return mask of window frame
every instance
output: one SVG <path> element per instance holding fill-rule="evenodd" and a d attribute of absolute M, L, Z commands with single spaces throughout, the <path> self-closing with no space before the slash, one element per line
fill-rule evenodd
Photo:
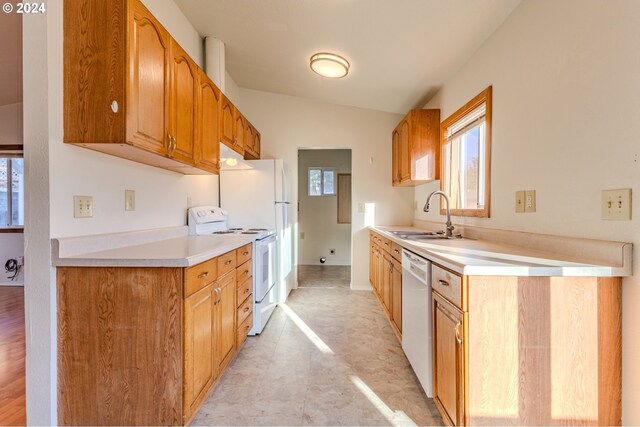
<path fill-rule="evenodd" d="M 446 162 L 445 152 L 447 144 L 447 129 L 484 103 L 486 108 L 485 117 L 485 129 L 484 142 L 485 146 L 484 157 L 484 193 L 485 203 L 483 208 L 477 209 L 450 209 L 451 216 L 490 218 L 490 213 L 491 191 L 490 187 L 491 181 L 491 145 L 492 123 L 492 86 L 489 86 L 452 114 L 441 122 L 440 129 L 441 144 L 440 153 L 441 164 L 440 165 L 441 174 L 440 185 L 440 190 L 448 194 L 445 187 L 445 160 Z M 445 203 L 440 203 L 440 215 L 446 215 Z"/>
<path fill-rule="evenodd" d="M 7 183 L 8 187 L 6 187 L 10 190 L 11 186 L 10 175 L 11 170 L 10 159 L 17 158 L 22 158 L 24 161 L 23 149 L 23 145 L 0 145 L 0 157 L 9 160 L 8 165 Z M 0 224 L 0 233 L 23 233 L 24 229 L 24 225 Z M 11 191 L 8 191 L 6 197 L 11 198 Z M 8 212 L 9 221 L 11 221 L 11 212 Z M 8 203 L 8 208 L 11 209 L 11 203 Z"/>
<path fill-rule="evenodd" d="M 307 167 L 307 197 L 328 197 L 337 195 L 337 188 L 336 190 L 337 183 L 337 171 L 335 167 Z M 321 194 L 310 194 L 310 174 L 312 170 L 320 170 L 320 186 Z M 334 177 L 334 182 L 333 193 L 324 193 L 324 173 L 328 171 L 332 172 Z"/>

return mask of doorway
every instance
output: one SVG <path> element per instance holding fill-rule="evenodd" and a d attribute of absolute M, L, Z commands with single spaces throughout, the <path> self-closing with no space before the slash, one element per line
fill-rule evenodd
<path fill-rule="evenodd" d="M 298 154 L 298 287 L 336 287 L 349 288 L 351 276 L 351 240 L 351 158 L 352 154 L 350 149 L 299 149 Z"/>

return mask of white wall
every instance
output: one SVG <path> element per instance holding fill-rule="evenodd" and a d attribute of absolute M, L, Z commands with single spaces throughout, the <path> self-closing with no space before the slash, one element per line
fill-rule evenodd
<path fill-rule="evenodd" d="M 245 89 L 241 89 L 242 111 L 262 134 L 262 156 L 266 158 L 283 158 L 290 169 L 290 176 L 297 176 L 297 154 L 299 148 L 352 148 L 352 289 L 370 289 L 368 277 L 368 250 L 369 238 L 365 223 L 365 214 L 358 211 L 358 203 L 375 203 L 375 220 L 377 224 L 410 224 L 412 219 L 413 189 L 400 189 L 391 187 L 391 132 L 403 116 L 395 114 L 357 108 L 338 106 L 307 99 Z M 289 194 L 294 195 L 293 205 L 297 204 L 297 182 L 292 180 Z M 293 223 L 297 225 L 297 211 L 293 209 Z"/>
<path fill-rule="evenodd" d="M 302 265 L 319 265 L 321 256 L 326 257 L 326 265 L 351 265 L 351 224 L 337 224 L 337 196 L 328 196 L 320 197 L 308 195 L 308 167 L 320 167 L 335 168 L 337 173 L 351 173 L 351 150 L 300 150 L 298 158 L 298 234 L 299 240 L 298 263 Z M 335 255 L 329 254 L 331 248 L 335 249 Z M 335 184 L 337 186 L 337 174 Z"/>
<path fill-rule="evenodd" d="M 8 278 L 10 274 L 5 271 L 4 266 L 8 259 L 15 259 L 19 256 L 23 256 L 24 252 L 24 239 L 22 233 L 0 233 L 0 284 L 22 284 L 24 276 L 24 269 L 21 270 L 14 282 Z"/>
<path fill-rule="evenodd" d="M 0 145 L 5 144 L 23 144 L 23 103 L 15 103 L 0 106 Z"/>
<path fill-rule="evenodd" d="M 444 119 L 488 85 L 493 85 L 492 174 L 491 219 L 455 218 L 459 222 L 496 228 L 640 243 L 640 198 L 635 197 L 633 203 L 634 217 L 633 221 L 605 221 L 600 219 L 601 189 L 630 187 L 640 192 L 640 129 L 637 125 L 640 106 L 640 57 L 637 53 L 640 45 L 640 2 L 621 0 L 603 2 L 575 0 L 525 0 L 461 70 L 426 106 L 440 108 Z M 640 274 L 623 280 L 623 424 L 640 425 L 640 407 L 637 403 L 640 386 Z M 532 214 L 514 214 L 515 190 L 537 190 L 537 212 Z M 438 188 L 438 182 L 418 187 L 414 196 L 421 207 L 429 192 Z M 431 214 L 416 213 L 418 219 L 443 220 L 435 208 Z M 634 265 L 638 265 L 638 249 L 634 255 Z"/>
<path fill-rule="evenodd" d="M 24 74 L 26 199 L 25 248 L 26 252 L 25 287 L 27 337 L 27 419 L 30 424 L 51 425 L 57 422 L 56 383 L 56 337 L 55 270 L 50 267 L 50 237 L 91 234 L 186 224 L 187 197 L 191 197 L 193 204 L 218 204 L 218 176 L 185 176 L 63 144 L 63 101 L 62 97 L 63 45 L 62 2 L 52 1 L 46 4 L 47 13 L 24 20 Z M 144 3 L 197 63 L 202 64 L 203 48 L 201 39 L 172 0 L 150 1 Z M 93 219 L 73 219 L 72 199 L 76 195 L 93 195 L 95 208 Z M 124 189 L 136 190 L 136 212 L 124 212 Z"/>

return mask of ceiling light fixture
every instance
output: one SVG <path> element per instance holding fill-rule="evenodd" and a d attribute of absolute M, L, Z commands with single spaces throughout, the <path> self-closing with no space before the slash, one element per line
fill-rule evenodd
<path fill-rule="evenodd" d="M 349 62 L 344 58 L 338 55 L 329 53 L 317 53 L 310 58 L 310 66 L 312 70 L 323 77 L 332 78 L 340 78 L 344 77 L 348 74 L 350 66 Z"/>

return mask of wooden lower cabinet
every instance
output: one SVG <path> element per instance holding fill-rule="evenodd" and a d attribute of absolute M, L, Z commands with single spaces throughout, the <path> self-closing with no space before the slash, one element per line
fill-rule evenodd
<path fill-rule="evenodd" d="M 247 314 L 238 323 L 238 307 L 253 309 L 251 293 L 241 303 L 237 301 L 238 292 L 237 271 L 236 264 L 236 250 L 188 268 L 88 267 L 57 267 L 58 331 L 58 423 L 62 425 L 184 425 L 190 422 L 224 370 L 233 359 L 252 325 L 252 316 Z M 248 278 L 240 285 L 247 286 Z"/>
<path fill-rule="evenodd" d="M 434 401 L 441 413 L 446 424 L 455 426 L 467 424 L 463 421 L 464 393 L 465 360 L 464 353 L 464 344 L 462 332 L 463 328 L 463 313 L 436 292 L 432 292 L 433 332 L 433 355 Z"/>
<path fill-rule="evenodd" d="M 621 279 L 596 277 L 534 277 L 460 276 L 432 263 L 432 303 L 434 400 L 446 424 L 454 425 L 621 425 Z"/>
<path fill-rule="evenodd" d="M 398 245 L 395 252 L 391 241 L 371 231 L 370 236 L 370 252 L 369 257 L 370 263 L 369 270 L 370 280 L 374 293 L 399 340 L 401 340 L 402 328 L 402 280 L 401 253 Z"/>

